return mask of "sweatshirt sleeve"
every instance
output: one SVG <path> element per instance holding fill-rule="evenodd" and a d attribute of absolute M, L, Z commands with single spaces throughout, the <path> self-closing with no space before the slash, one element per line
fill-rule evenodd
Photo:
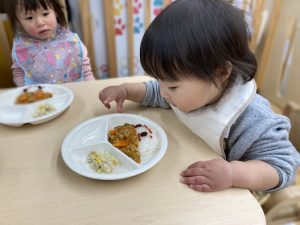
<path fill-rule="evenodd" d="M 266 191 L 269 192 L 281 189 L 287 187 L 294 181 L 297 171 L 297 169 L 300 165 L 300 154 L 291 143 L 289 139 L 290 124 L 287 117 L 273 113 L 267 104 L 266 100 L 259 96 L 258 101 L 247 108 L 247 109 L 240 117 L 230 131 L 229 140 L 229 152 L 228 159 L 229 161 L 236 160 L 244 161 L 253 160 L 260 160 L 265 162 L 275 168 L 278 173 L 280 179 L 278 185 L 272 189 Z"/>
<path fill-rule="evenodd" d="M 91 67 L 90 60 L 88 56 L 87 48 L 85 46 L 81 41 L 82 52 L 83 56 L 82 61 L 82 69 L 83 77 L 85 81 L 94 80 L 95 80 Z"/>
<path fill-rule="evenodd" d="M 146 93 L 144 98 L 142 102 L 141 101 L 141 105 L 146 106 L 157 107 L 166 108 L 170 108 L 170 106 L 167 102 L 160 94 L 160 86 L 158 81 L 156 80 L 151 80 L 147 82 L 145 82 L 146 88 Z"/>
<path fill-rule="evenodd" d="M 267 191 L 274 191 L 288 186 L 294 181 L 296 174 L 297 168 L 300 164 L 299 154 L 294 147 L 290 142 L 288 138 L 289 136 L 290 125 L 286 118 L 282 118 L 278 121 L 273 120 L 260 136 L 251 146 L 248 150 L 243 157 L 244 160 L 251 160 L 256 159 L 261 160 L 267 163 L 272 166 L 277 170 L 279 177 L 279 184 L 274 188 Z"/>

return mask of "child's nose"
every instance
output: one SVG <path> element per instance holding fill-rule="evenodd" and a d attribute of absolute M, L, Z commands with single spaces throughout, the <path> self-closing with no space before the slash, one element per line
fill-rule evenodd
<path fill-rule="evenodd" d="M 36 21 L 36 25 L 39 26 L 39 27 L 44 25 L 44 22 L 42 18 L 38 17 L 37 17 Z"/>
<path fill-rule="evenodd" d="M 165 86 L 164 88 L 161 84 L 160 88 L 161 96 L 167 100 L 168 102 L 169 98 L 169 97 L 165 88 Z"/>

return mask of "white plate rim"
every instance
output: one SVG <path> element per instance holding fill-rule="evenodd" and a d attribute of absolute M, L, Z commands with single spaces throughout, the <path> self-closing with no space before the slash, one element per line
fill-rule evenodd
<path fill-rule="evenodd" d="M 155 122 L 145 117 L 139 115 L 122 113 L 116 113 L 114 114 L 108 114 L 92 118 L 85 121 L 79 124 L 72 129 L 65 137 L 63 141 L 61 149 L 61 153 L 63 160 L 68 167 L 74 172 L 84 177 L 99 180 L 119 180 L 132 177 L 140 174 L 145 172 L 155 166 L 164 156 L 167 150 L 168 142 L 167 136 L 164 130 Z M 150 162 L 135 169 L 129 172 L 120 174 L 97 174 L 96 172 L 92 174 L 90 173 L 86 173 L 82 170 L 77 167 L 73 167 L 73 166 L 69 159 L 67 150 L 69 150 L 67 146 L 70 140 L 75 133 L 79 131 L 81 127 L 96 121 L 105 119 L 107 120 L 114 117 L 119 117 L 122 116 L 129 117 L 143 121 L 145 121 L 153 126 L 159 134 L 161 139 L 166 141 L 162 141 L 160 150 L 154 158 Z"/>
<path fill-rule="evenodd" d="M 25 124 L 30 124 L 35 125 L 47 122 L 57 117 L 61 114 L 70 106 L 74 99 L 74 95 L 72 91 L 68 88 L 64 86 L 55 84 L 38 84 L 34 85 L 30 85 L 16 88 L 15 89 L 6 91 L 0 94 L 0 96 L 3 95 L 7 95 L 11 93 L 19 91 L 27 88 L 40 86 L 49 88 L 50 89 L 54 89 L 54 88 L 58 89 L 63 90 L 68 97 L 68 101 L 67 102 L 63 107 L 58 110 L 57 110 L 52 113 L 40 117 L 29 119 L 20 120 L 19 122 L 9 122 L 2 120 L 0 120 L 0 124 L 2 124 L 10 126 L 21 126 Z M 34 103 L 32 104 L 37 104 L 38 102 Z"/>

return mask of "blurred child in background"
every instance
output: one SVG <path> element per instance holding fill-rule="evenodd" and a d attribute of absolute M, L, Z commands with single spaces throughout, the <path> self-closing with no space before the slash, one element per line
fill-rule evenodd
<path fill-rule="evenodd" d="M 46 83 L 55 84 L 87 80 L 94 80 L 94 76 L 91 69 L 90 60 L 87 55 L 87 49 L 76 34 L 71 32 L 67 27 L 66 19 L 61 5 L 59 0 L 6 0 L 5 5 L 8 16 L 14 28 L 16 34 L 14 39 L 12 53 L 13 63 L 12 67 L 13 73 L 13 80 L 17 86 Z"/>

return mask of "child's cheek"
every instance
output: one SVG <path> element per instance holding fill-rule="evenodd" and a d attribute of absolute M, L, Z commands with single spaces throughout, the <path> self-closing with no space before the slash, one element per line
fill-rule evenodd
<path fill-rule="evenodd" d="M 30 35 L 33 35 L 37 33 L 37 30 L 33 27 L 29 27 L 28 26 L 27 31 Z"/>
<path fill-rule="evenodd" d="M 51 25 L 51 27 L 56 29 L 57 25 L 57 21 L 55 19 L 53 22 L 52 20 L 50 27 Z"/>

